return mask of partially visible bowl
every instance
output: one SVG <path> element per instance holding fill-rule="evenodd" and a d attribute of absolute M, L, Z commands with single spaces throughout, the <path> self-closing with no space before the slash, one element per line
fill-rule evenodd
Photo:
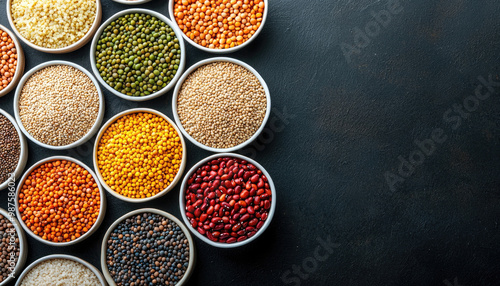
<path fill-rule="evenodd" d="M 121 11 L 112 16 L 100 26 L 93 39 L 90 50 L 90 59 L 92 70 L 99 82 L 109 91 L 115 95 L 124 99 L 132 101 L 146 101 L 160 96 L 166 93 L 174 87 L 176 82 L 181 76 L 185 67 L 186 53 L 185 45 L 181 35 L 182 33 L 177 26 L 164 15 L 154 11 L 146 9 L 133 8 Z M 107 83 L 105 82 L 97 68 L 96 58 L 96 49 L 101 35 L 108 25 L 117 19 L 128 14 L 148 14 L 157 18 L 165 23 L 172 28 L 179 42 L 181 53 L 180 63 L 173 79 L 163 88 L 148 95 L 142 96 L 130 96 L 116 90 Z"/>
<path fill-rule="evenodd" d="M 22 272 L 21 276 L 17 279 L 16 286 L 20 286 L 23 280 L 28 273 L 35 267 L 39 264 L 46 261 L 56 259 L 65 259 L 73 261 L 79 263 L 88 268 L 95 274 L 102 286 L 108 286 L 103 276 L 98 269 L 91 264 L 84 260 L 74 256 L 62 254 L 52 254 L 54 255 L 49 255 L 38 259 L 31 264 Z M 97 284 L 93 286 L 98 286 Z"/>
<path fill-rule="evenodd" d="M 68 53 L 76 50 L 82 47 L 89 42 L 99 26 L 102 16 L 102 8 L 100 0 L 96 0 L 96 13 L 94 21 L 91 27 L 87 32 L 81 39 L 74 43 L 66 47 L 60 48 L 54 48 L 56 49 L 42 47 L 35 44 L 31 42 L 20 34 L 15 25 L 12 17 L 12 13 L 11 8 L 12 0 L 7 0 L 6 3 L 7 7 L 6 10 L 7 14 L 7 18 L 15 34 L 26 44 L 36 50 L 47 53 L 59 54 Z"/>
<path fill-rule="evenodd" d="M 20 142 L 20 147 L 21 149 L 18 163 L 16 168 L 13 174 L 13 180 L 9 179 L 8 180 L 4 182 L 0 182 L 0 190 L 1 190 L 5 189 L 8 185 L 11 180 L 14 184 L 17 177 L 18 178 L 21 174 L 26 165 L 27 160 L 28 156 L 28 145 L 24 136 L 16 122 L 16 120 L 9 114 L 5 111 L 1 109 L 0 110 L 0 114 L 4 115 L 13 125 L 15 128 L 18 134 Z"/>
<path fill-rule="evenodd" d="M 28 250 L 28 246 L 26 238 L 24 231 L 20 226 L 18 221 L 15 217 L 11 217 L 9 213 L 5 209 L 0 208 L 0 214 L 12 222 L 16 231 L 19 241 L 20 254 L 18 258 L 17 262 L 14 268 L 13 275 L 4 280 L 5 281 L 0 282 L 0 286 L 6 285 L 15 277 L 20 273 L 25 264 L 27 257 Z"/>
<path fill-rule="evenodd" d="M 185 33 L 181 31 L 184 38 L 188 43 L 200 50 L 211 53 L 218 54 L 226 54 L 230 53 L 235 52 L 242 49 L 248 45 L 259 35 L 263 28 L 265 24 L 268 15 L 269 5 L 269 0 L 263 0 L 265 5 L 264 10 L 262 17 L 262 21 L 259 28 L 256 31 L 249 39 L 240 45 L 231 48 L 223 49 L 213 49 L 205 47 L 195 42 L 188 37 Z M 174 14 L 174 8 L 175 2 L 180 0 L 170 0 L 168 8 L 169 13 L 171 20 L 175 23 L 176 27 L 180 29 Z"/>
<path fill-rule="evenodd" d="M 4 90 L 0 90 L 0 97 L 2 97 L 11 91 L 16 85 L 22 76 L 24 71 L 25 65 L 25 59 L 22 47 L 19 41 L 13 32 L 8 29 L 4 26 L 0 24 L 0 30 L 5 31 L 9 36 L 12 40 L 15 46 L 17 53 L 17 63 L 15 73 L 12 80 L 7 86 Z"/>
<path fill-rule="evenodd" d="M 181 132 L 172 120 L 162 113 L 152 109 L 142 108 L 132 109 L 126 110 L 116 115 L 110 119 L 103 125 L 96 138 L 93 153 L 93 162 L 97 177 L 106 190 L 112 195 L 117 198 L 124 201 L 134 203 L 142 203 L 150 201 L 160 197 L 171 191 L 181 179 L 183 173 L 186 165 L 187 157 L 187 150 L 185 142 Z M 99 168 L 97 156 L 100 141 L 105 132 L 109 127 L 109 126 L 122 117 L 133 113 L 151 113 L 163 118 L 175 129 L 179 136 L 183 150 L 182 155 L 181 163 L 178 171 L 172 182 L 163 190 L 153 196 L 145 198 L 131 198 L 118 193 L 111 188 L 105 181 Z"/>
<path fill-rule="evenodd" d="M 104 97 L 98 82 L 92 74 L 84 68 L 74 63 L 66 61 L 54 60 L 56 61 L 51 61 L 40 64 L 27 72 L 20 81 L 15 93 L 14 102 L 14 114 L 19 127 L 26 136 L 29 139 L 38 145 L 49 149 L 58 150 L 64 150 L 76 147 L 88 141 L 98 130 L 104 116 L 105 110 L 105 104 Z M 24 85 L 29 78 L 38 71 L 50 66 L 56 66 L 59 65 L 64 65 L 73 67 L 79 70 L 90 78 L 97 90 L 99 98 L 99 109 L 96 120 L 91 128 L 86 135 L 82 137 L 78 140 L 70 144 L 61 146 L 55 146 L 46 144 L 34 138 L 24 127 L 21 120 L 19 110 L 19 102 Z"/>
<path fill-rule="evenodd" d="M 92 169 L 79 160 L 65 156 L 54 156 L 39 161 L 28 169 L 19 181 L 16 192 L 15 197 L 16 214 L 23 229 L 32 237 L 40 242 L 50 246 L 56 246 L 60 247 L 74 245 L 85 240 L 93 234 L 100 226 L 105 217 L 106 209 L 106 195 L 95 174 Z M 99 215 L 90 229 L 78 238 L 68 242 L 54 242 L 46 240 L 34 233 L 25 223 L 19 210 L 20 206 L 19 201 L 19 196 L 24 183 L 33 170 L 34 170 L 43 164 L 50 162 L 56 161 L 59 160 L 65 160 L 76 164 L 85 169 L 93 178 L 99 189 L 100 201 Z"/>
<path fill-rule="evenodd" d="M 260 74 L 251 66 L 239 60 L 226 57 L 213 57 L 198 62 L 191 66 L 182 76 L 177 83 L 174 90 L 172 100 L 172 107 L 174 119 L 184 136 L 195 145 L 210 152 L 233 152 L 243 148 L 254 141 L 261 133 L 264 129 L 270 115 L 271 109 L 271 98 L 269 89 L 266 83 Z M 208 146 L 199 142 L 190 135 L 183 126 L 178 114 L 178 96 L 184 82 L 190 75 L 200 67 L 215 62 L 230 62 L 242 66 L 252 73 L 257 78 L 264 89 L 267 101 L 265 116 L 259 128 L 250 138 L 238 145 L 228 148 L 216 148 Z"/>
<path fill-rule="evenodd" d="M 174 216 L 166 212 L 157 209 L 149 208 L 145 208 L 130 212 L 124 215 L 115 221 L 108 229 L 103 239 L 101 249 L 101 268 L 104 276 L 109 285 L 116 285 L 108 269 L 107 264 L 107 243 L 112 232 L 121 222 L 130 217 L 140 214 L 147 213 L 151 213 L 159 215 L 165 217 L 174 222 L 180 227 L 182 231 L 185 235 L 189 243 L 189 264 L 185 273 L 182 279 L 178 282 L 177 282 L 176 286 L 180 286 L 185 285 L 193 273 L 196 261 L 196 248 L 193 239 L 185 225 L 178 219 Z"/>
<path fill-rule="evenodd" d="M 147 3 L 151 1 L 152 0 L 113 0 L 113 1 L 121 4 L 130 5 L 138 5 Z"/>
<path fill-rule="evenodd" d="M 224 153 L 220 154 L 216 154 L 203 159 L 193 166 L 186 174 L 182 182 L 179 195 L 180 210 L 183 220 L 191 232 L 195 234 L 199 239 L 212 246 L 222 248 L 235 248 L 249 244 L 263 234 L 270 224 L 276 210 L 276 190 L 273 182 L 268 172 L 258 163 L 256 161 L 242 155 L 231 153 Z M 192 174 L 199 168 L 205 164 L 216 159 L 226 157 L 240 159 L 252 164 L 266 176 L 268 181 L 269 187 L 272 193 L 271 196 L 271 201 L 269 211 L 266 219 L 262 220 L 263 224 L 259 229 L 259 225 L 255 226 L 256 231 L 252 236 L 245 239 L 245 240 L 232 243 L 220 242 L 213 241 L 193 227 L 189 219 L 186 214 L 186 201 L 185 194 L 188 187 L 188 182 Z M 208 215 L 205 221 L 208 222 L 211 215 Z M 212 230 L 206 230 L 207 235 Z M 200 217 L 206 212 L 202 211 Z M 203 206 L 197 209 L 202 210 Z M 222 176 L 220 182 L 222 185 Z M 246 226 L 242 225 L 241 229 Z M 221 235 L 223 230 L 220 229 Z M 235 189 L 235 195 L 236 193 L 236 187 Z M 233 231 L 230 228 L 229 231 Z M 234 230 L 235 233 L 238 230 Z"/>

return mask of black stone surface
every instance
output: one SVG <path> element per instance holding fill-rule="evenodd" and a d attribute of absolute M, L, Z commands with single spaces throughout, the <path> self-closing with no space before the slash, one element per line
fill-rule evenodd
<path fill-rule="evenodd" d="M 198 261 L 191 285 L 500 285 L 500 86 L 477 89 L 483 94 L 490 92 L 489 98 L 477 99 L 475 92 L 483 77 L 500 83 L 500 6 L 497 0 L 444 0 L 398 1 L 392 0 L 289 1 L 273 0 L 264 30 L 250 46 L 229 56 L 245 61 L 254 67 L 268 83 L 272 96 L 273 110 L 265 137 L 240 153 L 252 156 L 269 171 L 278 189 L 277 212 L 268 230 L 255 242 L 239 249 L 227 250 L 213 248 L 197 239 Z M 83 258 L 100 268 L 100 244 L 106 229 L 120 216 L 137 208 L 152 207 L 167 211 L 180 218 L 177 189 L 152 203 L 132 204 L 119 201 L 109 195 L 105 221 L 93 236 L 79 245 L 64 248 L 48 247 L 30 238 L 27 265 L 42 256 L 57 253 L 71 254 Z M 157 99 L 142 103 L 126 102 L 103 89 L 106 99 L 105 121 L 120 111 L 135 107 L 155 108 L 171 117 L 171 92 Z M 23 44 L 26 57 L 26 70 L 48 60 L 69 60 L 90 69 L 89 44 L 75 52 L 63 55 L 51 55 L 38 52 Z M 91 166 L 92 141 L 70 151 L 49 151 L 29 142 L 29 159 L 27 167 L 48 156 L 63 155 L 73 156 Z M 188 143 L 188 168 L 210 154 Z M 187 44 L 187 66 L 214 55 L 202 52 Z M 103 20 L 128 7 L 104 0 Z M 168 15 L 168 1 L 154 0 L 143 7 Z M 0 99 L 0 107 L 12 115 L 13 97 L 12 93 Z M 432 138 L 435 149 L 426 141 L 429 155 L 423 155 L 415 142 Z M 5 0 L 0 0 L 0 23 L 9 27 L 5 10 Z M 419 165 L 405 169 L 399 174 L 401 162 L 410 162 L 410 156 Z M 0 207 L 7 208 L 7 191 L 0 192 Z M 392 190 L 386 180 L 386 172 L 392 172 L 391 180 L 397 181 Z M 459 112 L 464 104 L 470 111 Z"/>

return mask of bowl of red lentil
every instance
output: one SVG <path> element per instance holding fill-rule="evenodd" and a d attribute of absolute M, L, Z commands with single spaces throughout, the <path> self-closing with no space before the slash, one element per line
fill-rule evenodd
<path fill-rule="evenodd" d="M 174 90 L 172 101 L 173 116 L 183 135 L 194 144 L 203 149 L 213 152 L 232 152 L 246 146 L 258 137 L 265 127 L 271 111 L 271 99 L 269 90 L 264 80 L 255 69 L 243 62 L 235 59 L 224 57 L 216 57 L 200 61 L 189 68 L 179 80 Z"/>
<path fill-rule="evenodd" d="M 14 187 L 16 178 L 20 176 L 25 167 L 28 156 L 28 146 L 24 136 L 13 117 L 4 110 L 0 109 L 0 191 L 8 187 Z"/>
<path fill-rule="evenodd" d="M 9 212 L 1 208 L 0 209 L 0 245 L 2 250 L 0 253 L 0 262 L 3 266 L 0 270 L 0 286 L 6 285 L 20 273 L 26 262 L 28 250 L 28 246 L 25 234 L 18 221 L 15 217 L 11 216 Z"/>
<path fill-rule="evenodd" d="M 46 285 L 62 285 L 103 286 L 107 286 L 105 279 L 99 270 L 94 266 L 88 262 L 80 258 L 71 255 L 59 254 L 52 254 L 38 259 L 29 265 L 21 274 L 17 280 L 15 286 Z"/>
<path fill-rule="evenodd" d="M 267 18 L 269 7 L 268 0 L 212 0 L 208 1 L 196 0 L 172 0 L 169 4 L 169 14 L 171 19 L 180 29 L 185 40 L 195 47 L 206 52 L 222 54 L 234 52 L 241 49 L 249 44 L 259 35 L 263 28 Z"/>
<path fill-rule="evenodd" d="M 72 52 L 82 47 L 89 42 L 101 22 L 102 12 L 101 0 L 47 0 L 43 1 L 25 0 L 7 0 L 7 18 L 15 34 L 25 43 L 29 46 L 41 52 L 59 54 Z"/>
<path fill-rule="evenodd" d="M 194 270 L 196 259 L 196 249 L 194 241 L 187 227 L 176 217 L 164 211 L 151 208 L 144 208 L 127 213 L 115 221 L 109 228 L 103 238 L 101 249 L 101 269 L 109 285 L 174 285 L 179 286 L 186 285 Z M 128 251 L 137 253 L 140 255 L 128 255 Z M 142 277 L 153 280 L 144 281 Z"/>
<path fill-rule="evenodd" d="M 15 93 L 14 102 L 14 111 L 16 120 L 20 128 L 26 137 L 38 145 L 52 150 L 64 150 L 76 147 L 86 142 L 97 132 L 104 116 L 105 108 L 104 97 L 97 81 L 91 73 L 81 66 L 67 61 L 49 61 L 36 66 L 25 74 L 20 81 Z"/>
<path fill-rule="evenodd" d="M 93 160 L 96 173 L 100 182 L 109 193 L 119 199 L 127 202 L 138 203 L 146 202 L 160 197 L 171 191 L 180 180 L 187 161 L 186 145 L 181 133 L 173 121 L 165 115 L 153 109 L 138 108 L 124 111 L 118 114 L 106 122 L 98 133 L 94 147 Z"/>
<path fill-rule="evenodd" d="M 17 216 L 23 229 L 33 238 L 45 244 L 52 246 L 67 246 L 76 244 L 88 238 L 98 229 L 104 218 L 106 210 L 106 196 L 93 170 L 75 158 L 63 156 L 54 156 L 42 160 L 36 163 L 24 173 L 17 187 L 15 200 Z"/>
<path fill-rule="evenodd" d="M 23 50 L 21 45 L 14 33 L 2 25 L 0 25 L 0 97 L 2 97 L 11 91 L 16 85 L 23 74 L 25 65 L 25 60 Z"/>
<path fill-rule="evenodd" d="M 105 22 L 101 26 L 95 35 L 91 45 L 90 58 L 92 70 L 99 82 L 108 90 L 116 96 L 132 101 L 146 101 L 160 96 L 172 89 L 184 70 L 186 58 L 186 52 L 181 33 L 178 27 L 162 14 L 151 10 L 134 8 L 121 11 L 112 16 Z"/>
<path fill-rule="evenodd" d="M 273 182 L 268 172 L 256 161 L 242 155 L 231 153 L 223 153 L 210 156 L 200 161 L 187 172 L 181 185 L 179 198 L 181 215 L 188 228 L 200 239 L 210 245 L 221 248 L 234 248 L 248 244 L 264 233 L 270 224 L 276 210 L 276 190 Z"/>

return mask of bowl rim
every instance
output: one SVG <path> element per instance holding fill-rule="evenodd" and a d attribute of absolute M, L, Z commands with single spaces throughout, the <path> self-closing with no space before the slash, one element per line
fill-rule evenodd
<path fill-rule="evenodd" d="M 198 62 L 189 67 L 176 84 L 172 98 L 172 108 L 174 120 L 185 137 L 195 145 L 210 152 L 232 152 L 244 148 L 258 138 L 264 129 L 270 116 L 271 110 L 271 97 L 269 89 L 265 81 L 259 73 L 251 66 L 246 63 L 236 59 L 227 57 L 213 57 L 211 58 L 205 59 Z M 235 146 L 228 148 L 215 148 L 203 144 L 194 139 L 184 128 L 179 117 L 177 107 L 178 106 L 177 101 L 182 86 L 189 75 L 190 75 L 200 67 L 215 62 L 230 62 L 242 66 L 255 75 L 264 89 L 267 102 L 265 116 L 258 130 L 247 140 Z"/>
<path fill-rule="evenodd" d="M 152 10 L 140 8 L 131 8 L 116 13 L 103 23 L 101 25 L 95 34 L 92 40 L 90 50 L 90 56 L 91 68 L 98 81 L 110 92 L 117 96 L 127 100 L 140 102 L 145 101 L 162 96 L 173 88 L 183 73 L 186 61 L 186 48 L 183 39 L 181 35 L 182 33 L 178 27 L 174 25 L 172 21 L 162 14 Z M 135 13 L 139 13 L 148 14 L 155 17 L 164 22 L 172 28 L 179 42 L 181 53 L 181 57 L 179 66 L 173 79 L 163 88 L 149 95 L 136 97 L 127 95 L 117 91 L 106 83 L 102 78 L 96 66 L 95 53 L 96 47 L 100 37 L 105 28 L 112 22 L 121 16 Z"/>
<path fill-rule="evenodd" d="M 6 88 L 0 91 L 0 97 L 3 97 L 13 89 L 22 76 L 24 72 L 25 65 L 24 52 L 21 44 L 14 33 L 11 30 L 4 26 L 0 24 L 0 30 L 2 30 L 6 32 L 12 40 L 16 49 L 17 53 L 17 59 L 16 70 L 12 80 L 7 86 Z"/>
<path fill-rule="evenodd" d="M 120 112 L 108 120 L 100 129 L 95 141 L 92 155 L 95 172 L 99 181 L 106 191 L 115 197 L 125 202 L 138 203 L 144 203 L 161 197 L 170 192 L 179 182 L 185 169 L 187 162 L 187 150 L 185 141 L 178 127 L 173 120 L 164 114 L 156 110 L 147 108 L 133 108 Z M 180 138 L 183 150 L 182 159 L 178 172 L 171 183 L 164 189 L 155 195 L 150 197 L 137 199 L 135 198 L 130 198 L 120 194 L 113 190 L 104 180 L 98 167 L 97 156 L 98 148 L 100 140 L 104 133 L 109 127 L 113 123 L 118 119 L 124 116 L 136 113 L 150 113 L 161 117 L 167 121 L 177 132 Z"/>
<path fill-rule="evenodd" d="M 112 0 L 115 2 L 126 5 L 137 5 L 146 3 L 152 1 L 150 0 Z"/>
<path fill-rule="evenodd" d="M 20 153 L 19 160 L 15 170 L 14 171 L 14 180 L 18 177 L 19 177 L 21 173 L 25 167 L 27 161 L 28 153 L 28 145 L 26 140 L 15 119 L 6 111 L 0 108 L 0 114 L 4 115 L 13 125 L 15 127 L 16 131 L 18 134 L 20 142 L 20 149 L 21 147 Z M 4 182 L 0 184 L 0 190 L 1 190 L 5 189 L 8 185 L 10 178 Z"/>
<path fill-rule="evenodd" d="M 95 266 L 84 260 L 78 257 L 72 255 L 62 254 L 52 254 L 40 258 L 33 262 L 27 267 L 24 270 L 17 280 L 15 286 L 20 286 L 25 276 L 35 267 L 39 264 L 46 261 L 50 260 L 59 259 L 65 259 L 80 263 L 90 269 L 97 277 L 103 286 L 107 285 L 105 280 L 102 274 Z"/>
<path fill-rule="evenodd" d="M 242 155 L 234 153 L 219 153 L 207 157 L 201 160 L 192 167 L 185 175 L 179 193 L 179 203 L 181 215 L 188 229 L 200 239 L 209 245 L 221 248 L 236 248 L 250 243 L 255 240 L 261 235 L 263 234 L 270 224 L 274 216 L 276 209 L 276 191 L 274 183 L 270 175 L 264 167 L 254 160 Z M 256 232 L 255 235 L 243 241 L 230 244 L 217 242 L 214 242 L 202 235 L 195 229 L 191 225 L 186 215 L 185 204 L 185 199 L 184 197 L 186 186 L 190 176 L 201 166 L 207 162 L 222 157 L 233 157 L 241 159 L 253 164 L 267 177 L 272 194 L 271 207 L 269 211 L 268 217 L 261 229 Z"/>
<path fill-rule="evenodd" d="M 224 49 L 212 49 L 204 47 L 196 43 L 188 37 L 181 31 L 184 39 L 190 44 L 200 50 L 211 53 L 218 54 L 228 54 L 240 50 L 248 45 L 259 35 L 263 28 L 266 22 L 268 14 L 269 9 L 269 5 L 268 0 L 263 0 L 265 4 L 263 18 L 260 26 L 254 34 L 254 35 L 242 44 L 232 48 Z M 170 17 L 176 26 L 180 30 L 174 15 L 173 8 L 174 10 L 174 0 L 172 0 L 168 5 L 168 10 Z"/>
<path fill-rule="evenodd" d="M 15 197 L 16 215 L 19 219 L 20 224 L 27 234 L 39 241 L 47 245 L 61 247 L 73 245 L 85 240 L 93 234 L 100 226 L 104 219 L 106 211 L 106 195 L 101 185 L 97 179 L 96 181 L 96 175 L 92 169 L 82 162 L 74 158 L 66 156 L 53 156 L 41 160 L 32 165 L 23 175 L 17 186 Z M 58 243 L 45 240 L 32 232 L 26 225 L 22 219 L 19 209 L 19 197 L 20 191 L 26 179 L 33 170 L 45 163 L 51 162 L 57 160 L 65 160 L 76 164 L 86 169 L 93 177 L 98 187 L 100 196 L 100 203 L 99 214 L 95 222 L 87 232 L 78 238 L 69 242 L 58 242 Z"/>
<path fill-rule="evenodd" d="M 27 240 L 23 228 L 19 224 L 19 222 L 15 216 L 11 217 L 9 212 L 1 207 L 0 210 L 0 214 L 13 223 L 15 229 L 19 240 L 20 253 L 15 267 L 14 268 L 14 277 L 19 276 L 15 273 L 20 273 L 26 261 L 27 256 L 28 248 Z M 0 282 L 0 286 L 6 285 L 14 278 L 9 275 L 6 279 Z"/>
<path fill-rule="evenodd" d="M 11 6 L 12 0 L 7 0 L 6 3 L 7 7 L 6 8 L 7 17 L 8 21 L 12 28 L 15 34 L 27 45 L 36 50 L 47 53 L 68 53 L 75 50 L 80 48 L 88 42 L 91 38 L 95 32 L 100 23 L 102 16 L 102 6 L 100 0 L 96 0 L 96 9 L 94 21 L 92 25 L 87 32 L 81 39 L 74 43 L 68 46 L 61 48 L 52 49 L 39 46 L 31 42 L 27 39 L 22 36 L 15 25 L 12 16 Z"/>
<path fill-rule="evenodd" d="M 97 131 L 103 120 L 105 111 L 105 103 L 104 96 L 98 82 L 90 72 L 81 66 L 71 62 L 59 60 L 54 60 L 39 64 L 24 74 L 19 83 L 16 89 L 13 102 L 15 118 L 20 128 L 27 138 L 38 145 L 45 148 L 55 150 L 67 150 L 78 146 L 88 141 Z M 48 145 L 35 139 L 24 127 L 21 120 L 19 112 L 19 102 L 22 91 L 27 80 L 36 72 L 50 66 L 56 66 L 59 65 L 64 65 L 73 67 L 79 70 L 90 78 L 98 92 L 99 104 L 99 109 L 96 120 L 88 132 L 82 137 L 76 141 L 67 145 L 59 146 Z"/>
<path fill-rule="evenodd" d="M 115 221 L 111 225 L 106 232 L 103 238 L 101 246 L 101 269 L 104 276 L 109 285 L 116 285 L 107 268 L 106 258 L 107 242 L 110 235 L 113 230 L 125 219 L 138 214 L 147 213 L 152 213 L 160 215 L 165 217 L 175 222 L 181 229 L 185 234 L 190 246 L 189 263 L 188 267 L 183 277 L 176 285 L 182 286 L 188 281 L 193 273 L 196 262 L 196 248 L 194 240 L 189 231 L 182 221 L 173 215 L 167 212 L 158 209 L 152 208 L 142 208 L 127 213 L 123 215 Z"/>

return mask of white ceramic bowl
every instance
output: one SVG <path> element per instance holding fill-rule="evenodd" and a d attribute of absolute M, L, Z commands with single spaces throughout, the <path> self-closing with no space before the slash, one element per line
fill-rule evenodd
<path fill-rule="evenodd" d="M 271 222 L 276 209 L 276 190 L 272 179 L 268 172 L 257 162 L 247 157 L 233 153 L 222 153 L 213 155 L 201 160 L 188 171 L 185 176 L 181 185 L 179 198 L 180 206 L 180 210 L 183 220 L 189 229 L 200 239 L 209 245 L 221 248 L 236 248 L 250 243 L 259 237 L 267 229 Z M 222 157 L 232 157 L 244 160 L 254 165 L 267 177 L 269 186 L 272 193 L 272 198 L 271 205 L 268 216 L 263 226 L 251 237 L 241 242 L 229 243 L 231 244 L 212 241 L 205 236 L 201 234 L 195 229 L 192 226 L 186 214 L 185 190 L 187 186 L 187 182 L 193 173 L 201 166 L 210 161 Z"/>
<path fill-rule="evenodd" d="M 129 217 L 145 213 L 151 213 L 160 215 L 169 219 L 175 222 L 181 229 L 184 233 L 189 243 L 190 251 L 189 260 L 189 264 L 187 269 L 183 277 L 175 286 L 180 286 L 185 285 L 193 273 L 196 261 L 196 248 L 193 239 L 185 225 L 178 219 L 174 216 L 166 212 L 157 209 L 149 208 L 145 208 L 130 212 L 124 215 L 115 221 L 109 228 L 104 236 L 102 243 L 101 250 L 101 268 L 104 276 L 107 282 L 112 286 L 116 286 L 116 284 L 111 276 L 107 267 L 107 257 L 106 253 L 107 247 L 107 242 L 113 230 L 124 220 Z"/>
<path fill-rule="evenodd" d="M 102 8 L 100 0 L 96 0 L 96 16 L 92 25 L 88 32 L 81 39 L 75 43 L 66 47 L 54 49 L 42 47 L 34 44 L 27 39 L 23 37 L 17 29 L 12 18 L 11 5 L 12 0 L 7 0 L 6 3 L 7 7 L 6 8 L 8 21 L 14 32 L 24 43 L 36 50 L 47 53 L 59 54 L 72 52 L 80 48 L 86 44 L 91 39 L 93 35 L 96 31 L 101 21 L 102 13 Z"/>
<path fill-rule="evenodd" d="M 113 0 L 113 1 L 121 4 L 130 5 L 138 5 L 147 3 L 151 1 L 152 0 Z"/>
<path fill-rule="evenodd" d="M 16 265 L 14 268 L 14 277 L 18 277 L 26 261 L 27 257 L 28 250 L 28 246 L 25 234 L 23 230 L 20 226 L 18 220 L 14 217 L 10 217 L 9 213 L 5 210 L 0 208 L 0 214 L 1 214 L 13 223 L 19 239 L 20 254 Z M 7 285 L 13 278 L 9 276 L 9 277 L 0 283 L 0 286 Z"/>
<path fill-rule="evenodd" d="M 0 30 L 2 30 L 6 32 L 10 37 L 12 39 L 16 49 L 17 53 L 17 61 L 16 70 L 13 78 L 6 88 L 0 91 L 0 97 L 2 97 L 11 91 L 16 85 L 18 81 L 19 81 L 23 74 L 25 66 L 25 59 L 22 47 L 20 43 L 14 33 L 1 24 L 0 26 Z"/>
<path fill-rule="evenodd" d="M 232 58 L 224 57 L 215 57 L 200 61 L 189 68 L 182 76 L 177 83 L 175 87 L 172 99 L 172 104 L 173 114 L 175 121 L 186 138 L 191 141 L 195 145 L 211 152 L 232 152 L 240 149 L 248 145 L 258 137 L 263 130 L 269 118 L 271 110 L 271 96 L 267 84 L 257 71 L 247 64 L 241 61 Z M 184 82 L 190 74 L 200 67 L 213 62 L 230 62 L 244 67 L 255 75 L 264 89 L 267 99 L 266 114 L 258 130 L 246 141 L 238 145 L 228 148 L 214 148 L 203 144 L 195 140 L 184 128 L 178 115 L 177 106 L 177 102 L 178 96 Z"/>
<path fill-rule="evenodd" d="M 15 196 L 16 216 L 19 217 L 19 221 L 24 230 L 32 237 L 37 240 L 47 245 L 54 246 L 61 246 L 59 247 L 74 245 L 88 238 L 98 229 L 102 222 L 105 216 L 106 210 L 106 195 L 95 174 L 92 169 L 79 160 L 70 157 L 64 156 L 54 156 L 39 161 L 32 166 L 26 171 L 21 179 L 17 185 L 16 195 Z M 72 241 L 68 242 L 58 242 L 58 243 L 42 239 L 43 238 L 33 233 L 30 228 L 26 225 L 22 219 L 21 214 L 19 210 L 19 197 L 20 191 L 25 181 L 31 172 L 41 165 L 48 162 L 56 161 L 57 160 L 64 160 L 75 163 L 80 166 L 86 169 L 92 176 L 98 185 L 100 197 L 100 207 L 99 214 L 96 221 L 93 225 L 90 230 L 78 238 Z"/>
<path fill-rule="evenodd" d="M 143 203 L 161 197 L 171 191 L 180 180 L 185 168 L 187 159 L 187 150 L 185 142 L 181 132 L 172 120 L 162 113 L 152 109 L 142 108 L 132 109 L 126 110 L 114 116 L 105 123 L 97 135 L 93 152 L 93 160 L 95 171 L 100 182 L 109 193 L 120 200 L 133 203 Z M 183 150 L 181 165 L 179 166 L 179 170 L 171 184 L 166 188 L 157 194 L 151 197 L 139 199 L 127 197 L 116 192 L 105 182 L 98 167 L 97 159 L 97 155 L 99 143 L 100 140 L 107 128 L 118 119 L 126 115 L 137 113 L 142 113 L 140 112 L 154 114 L 161 117 L 167 121 L 170 125 L 174 127 L 180 138 Z"/>
<path fill-rule="evenodd" d="M 25 276 L 35 267 L 39 264 L 48 260 L 59 259 L 65 259 L 77 262 L 85 266 L 91 270 L 97 277 L 99 280 L 101 284 L 101 286 L 107 286 L 106 282 L 99 270 L 91 264 L 84 260 L 74 256 L 62 254 L 52 254 L 54 255 L 49 255 L 38 259 L 28 266 L 22 273 L 15 285 L 20 286 Z"/>
<path fill-rule="evenodd" d="M 14 183 L 17 178 L 18 178 L 25 167 L 27 161 L 28 155 L 28 146 L 25 138 L 14 118 L 4 110 L 0 109 L 0 114 L 4 115 L 13 125 L 14 126 L 19 137 L 21 150 L 19 159 L 18 164 L 14 172 Z M 9 182 L 9 178 L 8 180 L 0 184 L 0 190 L 4 189 L 8 186 Z"/>
<path fill-rule="evenodd" d="M 76 147 L 84 143 L 92 137 L 97 131 L 103 119 L 105 110 L 105 103 L 103 94 L 97 81 L 91 73 L 84 68 L 74 63 L 56 60 L 43 63 L 33 68 L 23 76 L 16 90 L 14 100 L 14 111 L 16 120 L 20 128 L 26 137 L 38 145 L 49 149 L 58 150 L 64 150 Z M 55 65 L 65 65 L 73 67 L 85 73 L 92 81 L 97 90 L 99 97 L 99 109 L 96 121 L 87 134 L 78 140 L 70 144 L 62 146 L 54 146 L 43 143 L 35 139 L 24 127 L 21 120 L 19 112 L 19 102 L 22 90 L 27 80 L 36 72 L 44 68 Z"/>
<path fill-rule="evenodd" d="M 157 12 L 151 10 L 134 8 L 121 11 L 112 16 L 105 22 L 101 26 L 95 35 L 91 45 L 90 54 L 90 59 L 92 70 L 99 82 L 109 91 L 115 95 L 130 101 L 146 101 L 160 96 L 166 93 L 173 88 L 175 84 L 182 74 L 184 70 L 186 58 L 186 51 L 183 39 L 182 38 L 180 29 L 165 16 Z M 101 35 L 106 27 L 112 22 L 123 15 L 132 14 L 136 13 L 143 14 L 148 14 L 155 17 L 164 22 L 173 29 L 177 38 L 178 38 L 181 52 L 181 58 L 179 67 L 173 79 L 164 88 L 146 96 L 130 96 L 122 93 L 109 86 L 102 78 L 96 66 L 95 53 L 97 44 Z"/>
<path fill-rule="evenodd" d="M 185 40 L 193 46 L 203 51 L 211 53 L 220 54 L 226 54 L 234 52 L 239 50 L 245 47 L 249 44 L 259 35 L 263 28 L 265 24 L 267 18 L 269 7 L 268 0 L 264 0 L 265 6 L 262 21 L 260 26 L 257 30 L 252 37 L 242 44 L 232 48 L 224 49 L 212 49 L 208 48 L 196 43 L 188 37 L 187 37 L 185 33 L 180 30 L 174 15 L 174 8 L 175 0 L 170 0 L 168 9 L 170 17 L 174 23 L 177 28 L 182 32 L 182 36 L 183 36 Z"/>

